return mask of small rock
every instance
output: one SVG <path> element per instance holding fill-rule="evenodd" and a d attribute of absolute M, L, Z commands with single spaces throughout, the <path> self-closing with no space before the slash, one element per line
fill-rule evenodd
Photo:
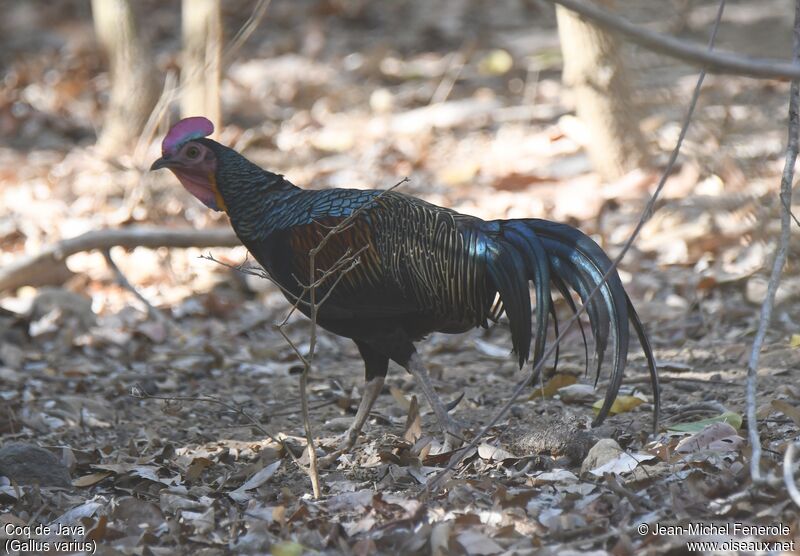
<path fill-rule="evenodd" d="M 595 397 L 595 390 L 593 386 L 588 384 L 572 384 L 558 389 L 557 393 L 560 399 L 565 403 L 581 403 L 594 401 Z"/>
<path fill-rule="evenodd" d="M 325 424 L 325 428 L 334 431 L 345 431 L 349 427 L 352 422 L 352 417 L 336 417 L 328 420 Z"/>
<path fill-rule="evenodd" d="M 512 433 L 510 441 L 511 451 L 522 456 L 540 455 L 545 454 L 554 457 L 566 457 L 572 464 L 576 465 L 583 460 L 595 440 L 594 436 L 588 431 L 579 427 L 576 421 L 559 417 L 543 417 L 535 425 L 527 427 L 518 433 Z"/>
<path fill-rule="evenodd" d="M 34 445 L 16 442 L 5 444 L 0 450 L 0 475 L 4 476 L 21 485 L 28 485 L 37 484 L 44 486 L 71 487 L 71 478 L 67 469 L 50 451 Z"/>
<path fill-rule="evenodd" d="M 599 440 L 589 451 L 582 464 L 581 469 L 582 474 L 599 467 L 618 457 L 623 450 L 615 440 L 609 438 L 605 438 Z"/>

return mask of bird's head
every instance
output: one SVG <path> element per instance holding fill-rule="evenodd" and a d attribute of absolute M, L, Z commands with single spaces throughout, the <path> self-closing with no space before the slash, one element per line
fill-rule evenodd
<path fill-rule="evenodd" d="M 215 131 L 212 122 L 203 117 L 190 117 L 181 120 L 172 127 L 162 142 L 162 156 L 152 164 L 150 170 L 167 168 L 173 172 L 185 188 L 207 206 L 216 211 L 227 210 L 217 183 L 217 172 L 218 158 L 212 147 L 213 141 L 204 138 Z"/>

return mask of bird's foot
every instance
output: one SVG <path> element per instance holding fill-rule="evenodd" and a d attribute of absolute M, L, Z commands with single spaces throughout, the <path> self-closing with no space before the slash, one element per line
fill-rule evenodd
<path fill-rule="evenodd" d="M 318 459 L 318 465 L 321 467 L 328 467 L 336 462 L 340 456 L 349 451 L 355 446 L 359 432 L 350 428 L 342 434 L 331 438 L 324 439 L 319 445 L 324 448 L 333 448 L 333 451 Z"/>

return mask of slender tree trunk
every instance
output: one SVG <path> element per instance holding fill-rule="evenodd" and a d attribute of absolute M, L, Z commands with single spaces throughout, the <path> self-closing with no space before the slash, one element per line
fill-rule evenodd
<path fill-rule="evenodd" d="M 563 81 L 574 90 L 577 115 L 587 128 L 590 140 L 586 147 L 594 168 L 604 179 L 613 180 L 636 168 L 647 164 L 647 158 L 637 112 L 632 102 L 630 90 L 621 53 L 615 36 L 582 19 L 577 14 L 557 5 L 556 10 L 561 49 L 564 61 Z M 611 4 L 611 0 L 593 0 L 607 7 Z"/>
<path fill-rule="evenodd" d="M 183 59 L 181 76 L 183 88 L 181 100 L 181 112 L 183 117 L 203 115 L 212 121 L 218 129 L 221 125 L 220 91 L 222 31 L 220 0 L 183 0 L 182 15 Z"/>
<path fill-rule="evenodd" d="M 109 103 L 97 145 L 104 154 L 112 156 L 126 152 L 130 152 L 157 99 L 157 91 L 154 68 L 149 50 L 139 37 L 130 0 L 92 0 L 93 21 L 98 41 L 109 59 L 111 88 Z"/>

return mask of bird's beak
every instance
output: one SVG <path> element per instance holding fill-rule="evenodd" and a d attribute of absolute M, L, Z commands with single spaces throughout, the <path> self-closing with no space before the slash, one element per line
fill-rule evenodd
<path fill-rule="evenodd" d="M 153 171 L 159 169 L 168 167 L 170 162 L 169 159 L 165 157 L 162 157 L 153 162 L 150 168 L 150 171 Z"/>

